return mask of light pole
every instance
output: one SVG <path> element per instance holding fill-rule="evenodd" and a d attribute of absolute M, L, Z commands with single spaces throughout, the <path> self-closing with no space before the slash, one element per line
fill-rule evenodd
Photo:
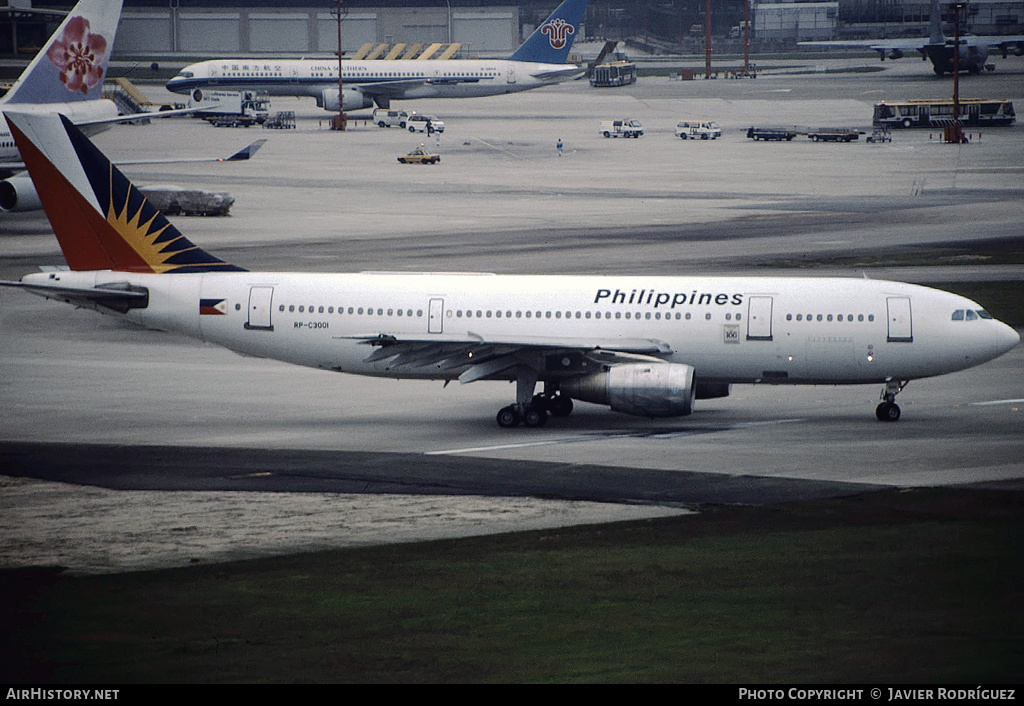
<path fill-rule="evenodd" d="M 347 117 L 344 112 L 343 105 L 343 77 L 342 54 L 342 32 L 341 28 L 342 16 L 342 6 L 343 0 L 337 0 L 337 43 L 338 67 L 339 113 L 332 118 L 332 130 L 344 131 L 347 126 Z"/>

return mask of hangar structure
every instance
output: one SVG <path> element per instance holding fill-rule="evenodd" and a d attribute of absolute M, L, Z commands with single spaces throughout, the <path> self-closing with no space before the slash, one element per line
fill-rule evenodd
<path fill-rule="evenodd" d="M 232 3 L 228 0 L 166 2 L 156 5 L 128 0 L 125 4 L 114 50 L 125 55 L 137 54 L 228 55 L 288 53 L 333 54 L 337 47 L 337 18 L 334 2 L 304 0 L 292 1 Z M 519 9 L 513 4 L 471 6 L 441 3 L 364 3 L 347 0 L 342 5 L 342 48 L 349 55 L 364 44 L 421 43 L 425 44 L 462 42 L 474 53 L 508 54 L 520 43 Z"/>
<path fill-rule="evenodd" d="M 337 44 L 336 0 L 125 0 L 114 51 L 123 56 L 158 56 L 334 55 Z M 462 45 L 461 56 L 504 57 L 513 51 L 553 9 L 560 0 L 342 0 L 343 49 L 349 58 L 365 45 Z M 844 38 L 881 38 L 927 36 L 930 0 L 750 0 L 751 40 L 754 51 L 805 40 Z M 605 40 L 636 40 L 663 51 L 688 53 L 702 48 L 706 0 L 590 0 L 585 20 L 584 37 Z M 75 0 L 7 0 L 7 6 L 0 5 L 0 55 L 30 57 L 46 40 Z M 1020 0 L 968 0 L 966 31 L 983 35 L 1024 34 L 1024 2 Z M 711 30 L 716 39 L 716 51 L 735 50 L 739 44 L 747 0 L 713 0 Z"/>

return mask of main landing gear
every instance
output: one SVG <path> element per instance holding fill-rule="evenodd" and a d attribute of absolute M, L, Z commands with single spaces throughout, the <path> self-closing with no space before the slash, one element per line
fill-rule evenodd
<path fill-rule="evenodd" d="M 900 408 L 895 402 L 895 397 L 905 386 L 905 382 L 894 380 L 887 380 L 885 389 L 881 393 L 882 402 L 876 407 L 876 416 L 879 421 L 892 422 L 899 421 L 901 414 Z"/>
<path fill-rule="evenodd" d="M 545 382 L 545 391 L 540 394 L 533 394 L 537 381 L 536 371 L 521 368 L 517 373 L 517 403 L 503 408 L 497 413 L 496 420 L 499 426 L 506 428 L 516 427 L 522 424 L 529 427 L 541 427 L 546 423 L 548 416 L 565 417 L 572 413 L 573 407 L 572 399 L 561 394 L 554 385 Z"/>

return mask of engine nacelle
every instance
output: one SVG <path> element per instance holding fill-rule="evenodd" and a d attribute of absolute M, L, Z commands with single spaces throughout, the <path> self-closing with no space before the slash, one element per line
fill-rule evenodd
<path fill-rule="evenodd" d="M 608 405 L 615 411 L 638 416 L 651 417 L 687 416 L 692 412 L 695 389 L 693 382 L 694 368 L 686 364 L 658 363 L 617 364 L 604 371 L 566 380 L 559 385 L 562 393 L 579 400 Z"/>
<path fill-rule="evenodd" d="M 344 101 L 343 109 L 346 111 L 351 111 L 369 108 L 373 106 L 373 99 L 359 90 L 354 88 L 344 88 Z M 335 88 L 323 89 L 318 105 L 330 112 L 339 112 L 339 91 Z"/>
<path fill-rule="evenodd" d="M 904 52 L 898 48 L 894 48 L 890 50 L 889 49 L 888 58 L 895 60 L 902 58 L 904 56 Z"/>
<path fill-rule="evenodd" d="M 0 210 L 7 212 L 40 210 L 43 206 L 30 177 L 19 175 L 0 181 Z"/>

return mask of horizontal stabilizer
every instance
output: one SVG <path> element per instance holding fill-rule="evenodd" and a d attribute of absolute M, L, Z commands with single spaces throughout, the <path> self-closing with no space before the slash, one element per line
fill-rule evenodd
<path fill-rule="evenodd" d="M 131 309 L 144 308 L 148 305 L 149 293 L 145 287 L 130 286 L 126 283 L 112 283 L 88 288 L 30 282 L 0 281 L 0 286 L 17 287 L 46 298 L 65 302 L 79 307 L 97 309 L 103 308 L 121 313 L 125 313 Z"/>

